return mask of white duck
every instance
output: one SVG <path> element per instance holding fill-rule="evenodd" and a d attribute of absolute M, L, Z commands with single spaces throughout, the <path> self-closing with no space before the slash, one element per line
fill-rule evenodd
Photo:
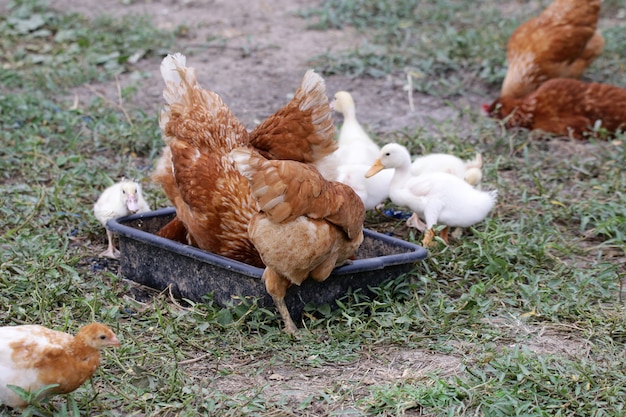
<path fill-rule="evenodd" d="M 436 172 L 447 172 L 462 178 L 472 186 L 478 186 L 482 179 L 482 158 L 481 154 L 477 153 L 475 159 L 471 160 L 465 161 L 451 154 L 439 153 L 433 153 L 416 158 L 413 162 L 410 170 L 413 175 L 421 175 L 425 173 Z"/>
<path fill-rule="evenodd" d="M 387 144 L 382 148 L 379 156 L 366 175 L 370 177 L 385 169 L 393 168 L 394 172 L 389 191 L 389 197 L 394 204 L 410 208 L 420 217 L 425 219 L 426 225 L 426 231 L 422 243 L 426 247 L 431 246 L 434 235 L 433 228 L 434 224 L 440 224 L 450 227 L 468 227 L 483 220 L 494 206 L 497 195 L 497 190 L 486 192 L 478 190 L 462 179 L 454 175 L 443 172 L 433 172 L 413 177 L 410 172 L 411 164 L 410 154 L 406 148 L 398 144 Z M 442 238 L 447 240 L 447 228 Z"/>
<path fill-rule="evenodd" d="M 331 103 L 332 108 L 343 115 L 343 124 L 339 132 L 338 145 L 338 149 L 335 153 L 341 165 L 362 164 L 366 164 L 371 165 L 377 158 L 380 150 L 379 146 L 372 140 L 359 123 L 356 117 L 356 113 L 355 104 L 351 94 L 345 91 L 340 91 L 335 94 L 334 99 Z"/>
<path fill-rule="evenodd" d="M 422 156 L 416 158 L 411 165 L 411 174 L 416 176 L 434 172 L 446 172 L 463 179 L 471 185 L 480 188 L 480 183 L 482 179 L 482 156 L 478 152 L 473 160 L 465 161 L 451 154 L 439 153 L 433 153 Z M 414 213 L 406 222 L 409 227 L 414 227 L 421 231 L 425 230 L 426 226 L 418 217 L 416 213 Z M 456 238 L 462 232 L 458 227 L 453 234 Z"/>
<path fill-rule="evenodd" d="M 336 180 L 350 186 L 359 196 L 363 202 L 367 211 L 373 209 L 388 198 L 390 181 L 393 175 L 392 171 L 386 172 L 375 178 L 366 178 L 365 174 L 371 165 L 377 158 L 380 150 L 379 146 L 369 137 L 356 118 L 355 104 L 351 94 L 345 91 L 340 91 L 335 94 L 334 99 L 331 103 L 332 108 L 343 115 L 343 124 L 339 132 L 338 149 L 333 153 L 332 158 L 336 167 Z"/>
<path fill-rule="evenodd" d="M 142 194 L 142 189 L 140 184 L 129 180 L 124 179 L 105 189 L 98 199 L 94 206 L 94 212 L 95 216 L 101 223 L 106 228 L 106 224 L 109 220 L 129 215 L 135 213 L 141 213 L 150 211 L 150 207 L 145 200 Z M 107 236 L 108 240 L 108 248 L 99 256 L 117 259 L 120 255 L 119 250 L 115 248 L 113 241 L 113 234 L 110 230 L 106 229 Z"/>

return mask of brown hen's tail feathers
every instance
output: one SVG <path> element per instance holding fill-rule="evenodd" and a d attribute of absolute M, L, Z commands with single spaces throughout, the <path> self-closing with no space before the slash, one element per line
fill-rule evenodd
<path fill-rule="evenodd" d="M 163 97 L 168 105 L 182 101 L 182 93 L 187 90 L 194 88 L 199 87 L 195 72 L 195 68 L 186 66 L 186 57 L 180 53 L 166 56 L 162 61 L 160 68 L 161 74 L 166 86 L 163 92 Z"/>
<path fill-rule="evenodd" d="M 291 101 L 265 120 L 250 133 L 250 144 L 256 148 L 263 156 L 269 159 L 285 159 L 309 163 L 319 161 L 334 152 L 337 148 L 337 144 L 334 138 L 334 121 L 326 93 L 325 82 L 314 70 L 308 70 L 303 77 L 301 84 Z"/>

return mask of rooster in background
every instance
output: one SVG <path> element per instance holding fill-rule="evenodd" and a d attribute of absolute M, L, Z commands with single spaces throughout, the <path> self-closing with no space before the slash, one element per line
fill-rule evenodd
<path fill-rule="evenodd" d="M 259 206 L 251 191 L 249 182 L 236 168 L 228 155 L 236 147 L 252 148 L 269 158 L 294 160 L 307 163 L 319 162 L 336 149 L 333 121 L 323 79 L 310 69 L 304 76 L 301 85 L 289 103 L 249 133 L 216 93 L 201 88 L 196 78 L 195 69 L 187 66 L 185 55 L 175 54 L 164 58 L 161 65 L 161 73 L 165 83 L 164 96 L 166 104 L 159 121 L 166 147 L 152 177 L 161 186 L 176 209 L 176 218 L 158 232 L 160 236 L 193 245 L 210 252 L 259 267 L 264 265 L 258 252 L 248 235 L 247 229 L 251 219 L 259 210 Z"/>
<path fill-rule="evenodd" d="M 612 134 L 619 130 L 626 130 L 626 89 L 610 85 L 597 83 L 587 83 L 572 79 L 552 79 L 544 83 L 535 91 L 526 97 L 518 99 L 507 97 L 501 97 L 489 106 L 486 110 L 490 116 L 500 119 L 504 119 L 504 123 L 507 128 L 520 127 L 530 129 L 537 129 L 563 136 L 570 136 L 576 139 L 582 139 L 587 135 L 592 135 L 597 131 Z"/>
<path fill-rule="evenodd" d="M 363 241 L 363 224 L 365 216 L 365 208 L 358 195 L 347 185 L 337 182 L 328 181 L 311 165 L 285 160 L 268 160 L 252 150 L 240 147 L 230 153 L 236 167 L 250 182 L 252 194 L 259 203 L 259 212 L 253 216 L 248 227 L 250 238 L 259 252 L 266 267 L 262 276 L 268 292 L 272 297 L 285 323 L 285 331 L 295 333 L 297 329 L 289 313 L 284 300 L 287 288 L 294 284 L 299 285 L 310 277 L 319 282 L 324 281 L 335 267 L 347 263 Z"/>
<path fill-rule="evenodd" d="M 604 39 L 596 29 L 601 4 L 601 0 L 554 0 L 540 15 L 529 20 L 518 27 L 511 36 L 507 45 L 507 55 L 508 69 L 501 90 L 501 97 L 521 98 L 529 94 L 545 81 L 552 78 L 580 78 L 584 71 L 602 51 L 604 47 Z"/>

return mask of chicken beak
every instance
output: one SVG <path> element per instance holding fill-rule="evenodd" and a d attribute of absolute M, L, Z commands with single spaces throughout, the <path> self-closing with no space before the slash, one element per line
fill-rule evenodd
<path fill-rule="evenodd" d="M 129 211 L 133 213 L 139 210 L 137 195 L 129 195 L 127 201 L 127 207 Z"/>
<path fill-rule="evenodd" d="M 365 174 L 365 178 L 369 178 L 373 176 L 385 168 L 382 164 L 378 158 Z"/>
<path fill-rule="evenodd" d="M 121 344 L 118 339 L 116 335 L 113 335 L 109 343 L 110 346 L 117 347 L 121 347 Z"/>

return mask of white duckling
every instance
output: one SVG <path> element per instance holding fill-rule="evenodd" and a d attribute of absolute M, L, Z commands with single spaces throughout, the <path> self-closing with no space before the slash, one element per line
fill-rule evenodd
<path fill-rule="evenodd" d="M 331 103 L 332 108 L 343 115 L 343 124 L 339 132 L 338 145 L 338 150 L 334 153 L 341 165 L 364 164 L 371 165 L 377 158 L 380 150 L 379 146 L 372 140 L 359 123 L 356 117 L 355 103 L 350 93 L 344 91 L 340 91 L 335 94 L 334 99 Z"/>
<path fill-rule="evenodd" d="M 139 183 L 129 180 L 124 179 L 105 189 L 98 199 L 94 206 L 94 212 L 95 216 L 102 224 L 106 228 L 106 224 L 109 220 L 129 215 L 135 213 L 141 213 L 150 211 L 150 207 L 145 200 L 142 194 L 142 189 Z M 119 258 L 120 254 L 119 250 L 115 248 L 113 241 L 113 234 L 110 230 L 106 229 L 108 242 L 108 248 L 99 255 L 102 257 L 107 257 L 115 259 Z"/>
<path fill-rule="evenodd" d="M 421 218 L 425 218 L 426 230 L 422 243 L 426 247 L 430 246 L 434 237 L 433 226 L 438 223 L 449 227 L 468 227 L 483 220 L 494 206 L 497 195 L 497 190 L 486 192 L 476 189 L 459 177 L 445 172 L 432 172 L 416 176 L 410 175 L 411 159 L 410 154 L 406 148 L 398 144 L 387 144 L 382 148 L 379 156 L 365 176 L 371 177 L 384 169 L 394 168 L 394 172 L 389 191 L 389 197 L 394 204 L 410 208 L 414 212 Z M 442 238 L 447 240 L 447 228 L 446 233 Z"/>
<path fill-rule="evenodd" d="M 462 178 L 471 185 L 475 186 L 479 185 L 482 179 L 482 156 L 478 152 L 473 160 L 465 161 L 451 154 L 439 153 L 433 153 L 416 158 L 411 165 L 411 173 L 416 176 L 432 172 L 447 172 Z"/>
<path fill-rule="evenodd" d="M 482 156 L 478 152 L 473 160 L 465 161 L 451 154 L 439 153 L 433 153 L 416 158 L 411 165 L 411 174 L 417 176 L 427 173 L 438 172 L 447 172 L 463 179 L 471 185 L 480 188 L 480 183 L 482 179 Z M 414 213 L 407 221 L 408 227 L 414 227 L 421 231 L 425 230 L 426 226 L 418 217 L 416 213 Z M 452 235 L 456 237 L 460 236 L 461 231 L 458 227 Z"/>
<path fill-rule="evenodd" d="M 339 133 L 338 148 L 332 155 L 333 160 L 336 165 L 336 180 L 350 186 L 359 196 L 364 204 L 366 210 L 372 210 L 388 198 L 390 184 L 393 172 L 389 171 L 373 178 L 366 178 L 365 174 L 371 165 L 377 158 L 380 150 L 379 146 L 372 140 L 359 123 L 356 117 L 355 103 L 350 93 L 343 91 L 339 91 L 335 95 L 331 105 L 334 110 L 342 114 L 344 121 Z"/>

